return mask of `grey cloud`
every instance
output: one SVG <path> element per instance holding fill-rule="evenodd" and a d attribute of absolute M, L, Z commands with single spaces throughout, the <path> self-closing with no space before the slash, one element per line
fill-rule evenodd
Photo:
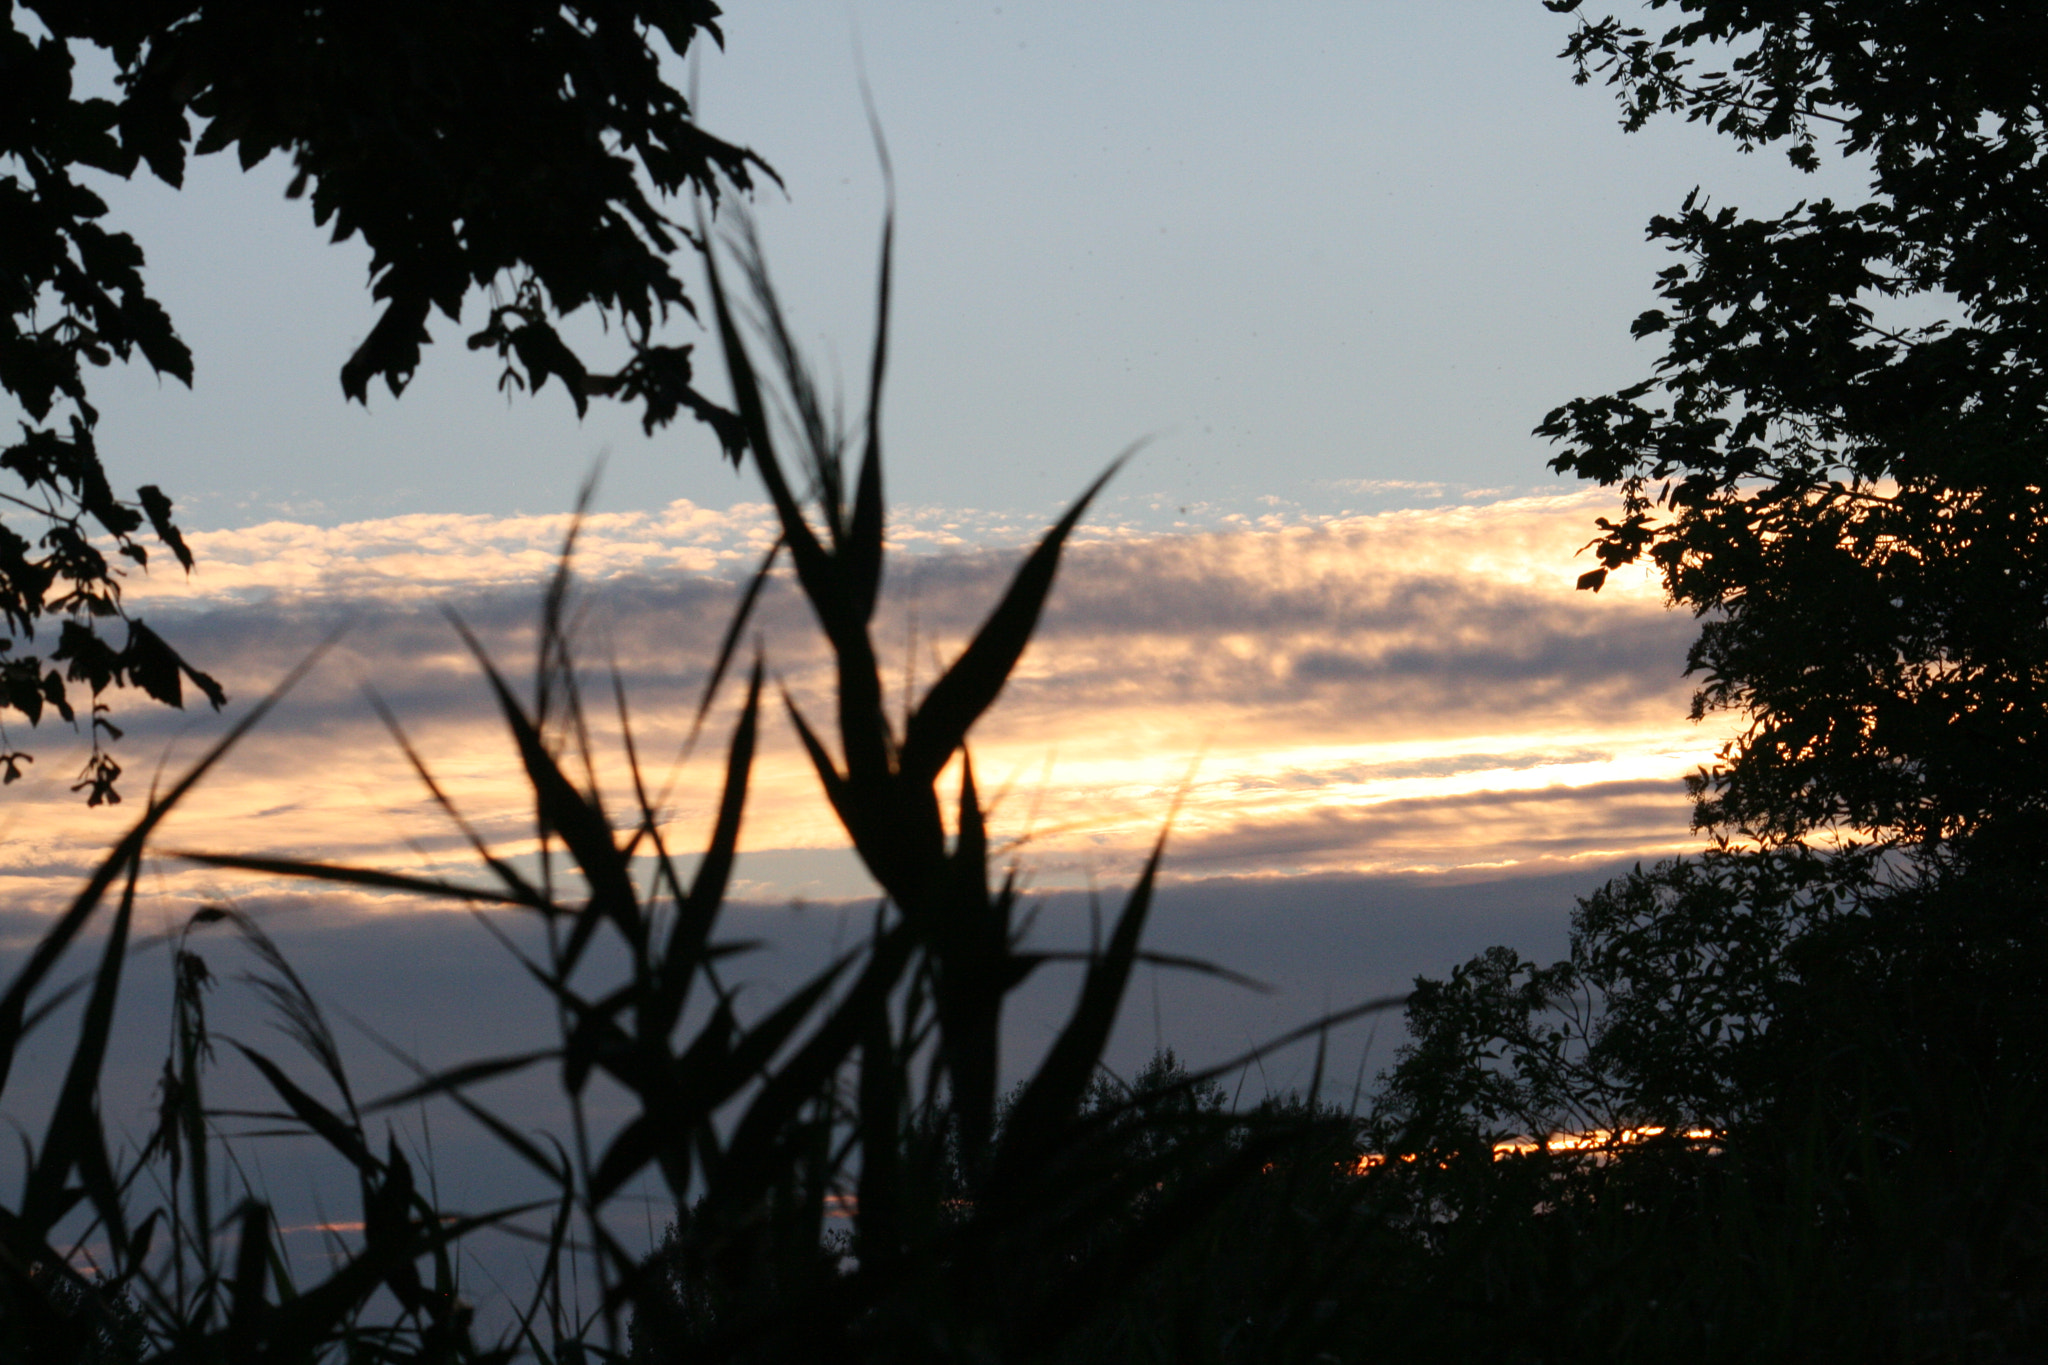
<path fill-rule="evenodd" d="M 1377 853 L 1393 862 L 1432 848 L 1444 848 L 1462 863 L 1575 857 L 1649 840 L 1683 839 L 1690 811 L 1681 783 L 1654 781 L 1617 781 L 1576 787 L 1558 786 L 1529 791 L 1513 790 L 1398 799 L 1357 807 L 1323 808 L 1304 816 L 1239 822 L 1225 829 L 1181 835 L 1170 842 L 1168 867 L 1176 872 L 1247 865 L 1281 867 L 1316 861 L 1373 861 Z M 1498 837 L 1474 844 L 1472 831 L 1480 826 Z"/>
<path fill-rule="evenodd" d="M 1154 756 L 1228 726 L 1232 744 L 1328 751 L 1332 766 L 1238 763 L 1239 790 L 1255 794 L 1605 758 L 1585 743 L 1620 725 L 1682 726 L 1685 687 L 1677 672 L 1692 622 L 1640 598 L 1574 594 L 1518 560 L 1496 575 L 1460 571 L 1476 540 L 1468 528 L 1459 554 L 1434 554 L 1415 523 L 1396 555 L 1360 531 L 1248 532 L 1077 544 L 1035 643 L 980 736 L 991 746 L 1082 744 L 1059 757 Z M 132 793 L 172 739 L 173 767 L 187 761 L 340 623 L 353 623 L 333 653 L 232 761 L 250 780 L 250 812 L 283 813 L 276 837 L 298 845 L 318 837 L 318 822 L 290 815 L 303 796 L 328 798 L 364 782 L 372 817 L 439 858 L 457 842 L 398 762 L 359 690 L 366 683 L 381 693 L 429 759 L 477 742 L 497 724 L 490 694 L 446 614 L 467 621 L 518 691 L 529 687 L 541 582 L 453 587 L 439 599 L 272 595 L 231 605 L 151 604 L 152 624 L 227 682 L 236 700 L 226 714 L 176 713 L 120 698 Z M 1675 815 L 1646 818 L 1606 789 L 1501 796 L 1512 808 L 1467 798 L 1283 816 L 1271 809 L 1243 829 L 1175 841 L 1189 871 L 1273 860 L 1371 866 L 1375 849 L 1422 842 L 1448 847 L 1461 820 L 1528 856 L 1576 856 L 1683 825 L 1684 803 L 1674 786 L 1647 803 Z M 677 743 L 741 588 L 727 573 L 632 573 L 585 585 L 577 599 L 578 635 L 598 686 L 591 703 L 610 707 L 602 671 L 615 662 L 649 746 Z M 910 669 L 926 684 L 1007 585 L 1021 552 L 966 550 L 898 558 L 875 631 L 892 696 Z M 805 605 L 784 575 L 763 594 L 756 624 L 777 677 L 816 716 L 830 687 L 828 657 Z M 1359 763 L 1340 751 L 1393 742 L 1439 752 L 1394 763 Z M 42 777 L 69 768 L 59 729 L 33 735 Z M 513 830 L 516 800 L 508 786 L 491 798 L 494 837 Z M 51 886 L 57 862 L 84 864 L 74 847 L 52 847 L 37 876 Z M 1507 752 L 1461 753 L 1480 735 L 1521 734 Z M 788 753 L 786 726 L 770 725 L 769 754 Z M 1526 830 L 1498 812 L 1527 812 Z M 645 748 L 664 764 L 673 747 Z M 502 776 L 517 774 L 508 745 Z"/>
<path fill-rule="evenodd" d="M 1442 574 L 1356 572 L 1343 567 L 1344 540 L 1325 534 L 1305 548 L 1273 534 L 1247 533 L 1075 546 L 1041 625 L 1033 657 L 1007 693 L 1008 705 L 1029 710 L 1220 701 L 1235 705 L 1366 706 L 1398 712 L 1584 706 L 1588 711 L 1675 703 L 1690 620 L 1650 608 Z M 208 610 L 166 610 L 157 626 L 192 658 L 221 675 L 244 704 L 345 619 L 354 622 L 331 665 L 302 688 L 293 709 L 301 724 L 357 708 L 356 680 L 373 682 L 404 715 L 427 718 L 476 706 L 475 670 L 445 617 L 451 612 L 472 626 L 507 673 L 522 678 L 529 666 L 540 588 L 538 583 L 457 591 L 440 603 L 271 600 Z M 626 573 L 583 589 L 582 639 L 593 664 L 616 661 L 634 695 L 663 706 L 695 690 L 736 603 L 738 588 L 723 576 L 678 574 L 660 581 Z M 1016 552 L 968 551 L 898 559 L 876 629 L 885 667 L 932 676 L 931 649 L 957 650 L 999 596 L 1018 562 Z M 785 580 L 764 593 L 756 624 L 777 667 L 797 678 L 824 658 L 807 610 Z M 127 712 L 146 735 L 180 728 L 176 720 L 140 706 Z M 1253 641 L 1250 652 L 1221 648 L 1225 636 Z M 1322 555 L 1309 571 L 1289 566 Z"/>

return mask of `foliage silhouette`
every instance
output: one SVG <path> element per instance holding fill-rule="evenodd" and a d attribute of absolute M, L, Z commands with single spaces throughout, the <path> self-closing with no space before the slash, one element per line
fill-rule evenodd
<path fill-rule="evenodd" d="M 2048 190 L 2048 76 L 2032 55 L 2048 43 L 2048 15 L 2034 4 L 1838 1 L 1810 6 L 1651 0 L 1686 16 L 1657 38 L 1615 20 L 1580 21 L 1565 50 L 1582 83 L 1598 76 L 1616 89 L 1630 130 L 1665 112 L 1709 125 L 1747 149 L 1782 144 L 1795 166 L 1814 169 L 1831 134 L 1843 159 L 1869 167 L 1870 193 L 1860 205 L 1820 199 L 1762 219 L 1708 204 L 1697 190 L 1648 231 L 1681 258 L 1658 277 L 1660 301 L 1632 330 L 1665 346 L 1653 377 L 1615 393 L 1561 405 L 1537 429 L 1565 447 L 1552 466 L 1623 490 L 1622 517 L 1601 520 L 1592 588 L 1612 569 L 1648 557 L 1673 600 L 1705 618 L 1688 667 L 1704 676 L 1694 713 L 1734 712 L 1744 728 L 1696 782 L 1700 824 L 1774 841 L 1841 826 L 1954 854 L 2038 840 L 2044 811 L 2048 550 L 2040 532 L 2048 391 L 2047 279 L 2038 233 Z M 1577 0 L 1545 0 L 1552 10 L 1577 11 Z"/>
<path fill-rule="evenodd" d="M 1537 430 L 1565 446 L 1552 465 L 1622 489 L 1622 517 L 1602 520 L 1585 589 L 1646 558 L 1674 601 L 1704 618 L 1688 667 L 1703 676 L 1694 718 L 1732 711 L 1743 728 L 1691 782 L 1708 852 L 1632 871 L 1579 903 L 1568 958 L 1546 968 L 1499 947 L 1416 989 L 1408 1044 L 1385 1079 L 1368 1129 L 1381 1150 L 1414 1155 L 1377 1173 L 1431 1249 L 1415 1282 L 1427 1292 L 1479 1292 L 1526 1315 L 1519 1325 L 1495 1311 L 1465 1349 L 1582 1356 L 1587 1342 L 1731 1347 L 1761 1357 L 2008 1359 L 2038 1350 L 2047 1247 L 2027 1213 L 2048 1192 L 2027 1149 L 2048 1119 L 2048 1028 L 2038 991 L 2048 924 L 2040 738 L 2048 710 L 2048 564 L 2042 561 L 2043 278 L 2030 230 L 2048 197 L 2037 5 L 1836 2 L 1803 7 L 1679 0 L 1684 19 L 1656 38 L 1611 19 L 1580 21 L 1563 55 L 1619 91 L 1628 129 L 1673 112 L 1814 169 L 1823 128 L 1872 168 L 1870 200 L 1847 208 L 1823 199 L 1762 220 L 1691 197 L 1649 229 L 1684 259 L 1658 276 L 1661 301 L 1633 329 L 1666 345 L 1653 379 L 1557 408 Z M 1495 1142 L 1595 1129 L 1616 1136 L 1604 1148 L 1496 1158 Z"/>
<path fill-rule="evenodd" d="M 107 204 L 76 177 L 81 170 L 128 178 L 141 169 L 180 187 L 188 156 L 233 150 L 244 170 L 283 150 L 296 167 L 287 197 L 309 196 L 315 224 L 367 244 L 380 317 L 340 370 L 343 394 L 364 404 L 376 379 L 398 396 L 419 366 L 432 310 L 458 322 L 470 288 L 506 288 L 468 344 L 504 360 L 501 389 L 537 389 L 556 378 L 581 414 L 596 395 L 639 404 L 649 432 L 685 411 L 711 425 L 735 462 L 742 442 L 733 416 L 694 389 L 691 350 L 655 339 L 671 309 L 695 310 L 669 259 L 688 237 L 650 198 L 748 189 L 765 162 L 697 127 L 687 101 L 662 78 L 662 47 L 680 57 L 700 35 L 723 41 L 709 0 L 598 0 L 568 5 L 442 0 L 414 6 L 238 5 L 198 0 L 151 6 L 124 0 L 28 0 L 0 39 L 0 154 L 23 173 L 0 176 L 1 385 L 30 419 L 0 460 L 25 486 L 7 502 L 40 529 L 31 538 L 0 525 L 1 714 L 76 716 L 67 683 L 88 687 L 92 754 L 78 785 L 92 805 L 117 800 L 120 767 L 106 746 L 119 736 L 101 694 L 126 685 L 176 706 L 188 681 L 218 708 L 222 689 L 123 608 L 119 570 L 100 547 L 145 566 L 144 524 L 188 571 L 193 563 L 167 495 L 151 484 L 125 502 L 110 487 L 100 460 L 85 368 L 140 357 L 158 373 L 193 383 L 193 357 L 146 283 L 142 246 L 102 224 Z M 622 327 L 631 357 L 614 373 L 598 373 L 559 336 L 553 320 L 588 306 Z M 95 50 L 116 68 L 116 98 L 80 95 L 73 45 Z M 45 617 L 62 621 L 45 658 L 26 648 Z M 5 747 L 0 772 L 11 783 L 31 756 Z M 118 649 L 100 638 L 101 625 L 119 617 L 127 631 Z"/>

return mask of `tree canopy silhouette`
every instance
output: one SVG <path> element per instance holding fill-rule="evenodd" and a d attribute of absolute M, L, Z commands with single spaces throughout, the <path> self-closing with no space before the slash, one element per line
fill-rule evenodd
<path fill-rule="evenodd" d="M 1694 713 L 1735 712 L 1744 727 L 1694 783 L 1700 825 L 1777 842 L 1840 826 L 1930 850 L 2012 846 L 1985 830 L 2038 830 L 2048 816 L 2048 539 L 2042 529 L 2048 462 L 2048 65 L 2048 10 L 2026 0 L 1844 0 L 1790 7 L 1753 0 L 1650 0 L 1683 18 L 1657 37 L 1612 18 L 1580 21 L 1564 52 L 1581 83 L 1600 78 L 1616 90 L 1630 131 L 1663 113 L 1707 124 L 1749 149 L 1781 147 L 1798 168 L 1816 170 L 1826 143 L 1869 175 L 1869 198 L 1853 205 L 1822 198 L 1756 218 L 1694 192 L 1648 230 L 1677 256 L 1632 331 L 1665 347 L 1652 377 L 1617 392 L 1561 405 L 1537 429 L 1563 446 L 1552 466 L 1622 489 L 1622 515 L 1599 521 L 1598 566 L 1579 581 L 1596 591 L 1609 571 L 1648 557 L 1673 600 L 1706 618 L 1688 663 L 1702 678 Z M 1545 0 L 1557 12 L 1577 11 L 1580 0 Z"/>
<path fill-rule="evenodd" d="M 344 395 L 365 404 L 374 380 L 399 395 L 420 365 L 432 311 L 458 322 L 473 286 L 501 290 L 469 344 L 503 359 L 502 389 L 536 389 L 555 378 L 581 413 L 599 395 L 639 404 L 649 431 L 686 411 L 712 425 L 735 460 L 743 441 L 736 419 L 694 389 L 690 346 L 659 344 L 656 330 L 673 309 L 695 310 L 669 259 L 692 235 L 663 216 L 660 198 L 751 187 L 760 158 L 701 129 L 662 69 L 701 36 L 723 41 L 709 0 L 426 0 L 338 5 L 207 0 L 24 0 L 0 43 L 0 384 L 28 417 L 0 461 L 22 484 L 0 529 L 0 715 L 77 717 L 71 683 L 88 690 L 93 754 L 77 786 L 92 804 L 118 799 L 105 692 L 128 685 L 175 706 L 189 682 L 218 708 L 223 689 L 123 608 L 120 559 L 146 565 L 149 534 L 189 571 L 193 559 L 159 486 L 117 497 L 101 465 L 86 369 L 138 358 L 190 386 L 194 359 L 145 281 L 142 245 L 102 224 L 108 208 L 79 172 L 131 177 L 140 169 L 179 187 L 189 155 L 233 151 L 245 169 L 283 151 L 296 168 L 286 196 L 309 198 L 313 220 L 338 242 L 360 235 L 372 252 L 369 285 L 382 313 L 339 372 Z M 588 306 L 622 329 L 631 354 L 622 368 L 599 374 L 562 339 L 554 320 Z M 114 67 L 112 96 L 80 93 L 77 56 L 93 48 Z M 0 742 L 0 776 L 13 782 L 27 756 Z M 118 646 L 101 633 L 115 619 L 127 630 Z"/>
<path fill-rule="evenodd" d="M 1562 404 L 1537 429 L 1564 446 L 1552 465 L 1621 488 L 1622 516 L 1601 520 L 1589 590 L 1618 568 L 1647 559 L 1673 600 L 1705 618 L 1688 662 L 1701 675 L 1694 717 L 1731 711 L 1742 727 L 1694 781 L 1697 823 L 1716 839 L 1702 856 L 1633 869 L 1578 904 L 1568 958 L 1547 968 L 1498 948 L 1417 989 L 1406 1047 L 1381 1098 L 1384 1141 L 1403 1150 L 1468 1150 L 1513 1130 L 1699 1126 L 1787 1143 L 1826 1134 L 1917 1133 L 1933 1152 L 1946 1116 L 2007 1106 L 2015 1133 L 2038 1128 L 2034 1083 L 2048 1063 L 2037 985 L 2048 953 L 2042 826 L 2048 823 L 2048 538 L 2043 538 L 2048 350 L 2048 161 L 2042 153 L 2048 12 L 2035 5 L 1854 0 L 1798 7 L 1718 0 L 1650 0 L 1685 17 L 1657 37 L 1612 19 L 1580 20 L 1564 50 L 1581 83 L 1602 78 L 1619 93 L 1627 129 L 1673 113 L 1816 169 L 1824 138 L 1870 173 L 1869 198 L 1850 206 L 1819 199 L 1761 219 L 1705 203 L 1699 191 L 1648 230 L 1677 254 L 1633 332 L 1664 344 L 1653 377 L 1612 394 Z"/>

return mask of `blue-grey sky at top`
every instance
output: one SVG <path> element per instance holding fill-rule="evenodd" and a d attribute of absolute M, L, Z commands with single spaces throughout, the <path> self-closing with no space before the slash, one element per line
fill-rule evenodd
<path fill-rule="evenodd" d="M 923 505 L 1033 511 L 1057 505 L 1132 438 L 1163 437 L 1120 481 L 1115 512 L 1160 524 L 1277 497 L 1315 513 L 1398 504 L 1410 495 L 1357 481 L 1437 480 L 1470 487 L 1531 489 L 1552 482 L 1531 427 L 1557 401 L 1635 379 L 1653 357 L 1626 337 L 1664 255 L 1643 241 L 1643 224 L 1700 184 L 1718 201 L 1768 209 L 1823 190 L 1854 190 L 1853 175 L 1799 176 L 1773 152 L 1746 157 L 1703 129 L 1667 123 L 1624 137 L 1606 91 L 1575 88 L 1557 57 L 1569 24 L 1531 0 L 1462 0 L 1447 4 L 765 4 L 736 0 L 695 75 L 705 125 L 762 153 L 785 179 L 757 201 L 772 265 L 804 338 L 849 378 L 865 367 L 883 190 L 857 87 L 863 61 L 897 169 L 899 290 L 886 418 L 895 498 Z M 111 189 L 116 219 L 145 245 L 151 278 L 198 357 L 193 393 L 138 366 L 94 376 L 116 487 L 160 481 L 198 529 L 283 517 L 323 524 L 416 511 L 544 513 L 565 507 L 594 456 L 610 450 L 603 506 L 651 508 L 681 496 L 715 508 L 756 496 L 693 425 L 645 441 L 627 409 L 600 404 L 579 424 L 560 388 L 506 402 L 494 392 L 494 363 L 462 348 L 485 303 L 473 295 L 460 325 L 437 317 L 426 365 L 401 402 L 378 391 L 368 411 L 343 403 L 336 372 L 374 317 L 360 241 L 334 247 L 281 192 L 289 172 L 281 155 L 244 175 L 225 157 L 199 159 L 182 194 L 145 180 Z M 702 336 L 678 317 L 669 338 Z"/>

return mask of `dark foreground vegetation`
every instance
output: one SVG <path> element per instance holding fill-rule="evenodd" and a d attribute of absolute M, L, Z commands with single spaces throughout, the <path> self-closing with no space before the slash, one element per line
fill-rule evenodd
<path fill-rule="evenodd" d="M 1085 494 L 1028 557 L 970 645 L 908 714 L 890 715 L 869 630 L 885 557 L 879 426 L 888 280 L 861 431 L 838 430 L 790 342 L 757 255 L 738 249 L 782 398 L 772 407 L 716 270 L 710 293 L 745 449 L 777 508 L 785 553 L 839 664 L 833 715 L 786 710 L 853 845 L 886 894 L 864 943 L 769 1009 L 744 1018 L 721 983 L 723 903 L 763 704 L 764 668 L 732 678 L 744 601 L 706 693 L 739 692 L 718 824 L 687 877 L 632 766 L 622 809 L 599 794 L 584 691 L 563 626 L 569 557 L 545 604 L 539 666 L 524 696 L 478 657 L 532 788 L 543 856 L 511 863 L 477 842 L 478 877 L 465 884 L 225 854 L 214 865 L 461 900 L 545 931 L 523 965 L 559 1044 L 432 1073 L 394 1096 L 356 1097 L 322 1012 L 258 928 L 223 906 L 200 909 L 172 950 L 178 1007 L 157 1129 L 132 1153 L 108 1136 L 95 1098 L 130 949 L 140 863 L 157 822 L 232 746 L 234 735 L 149 809 L 0 995 L 0 1087 L 26 1036 L 75 1010 L 67 1076 L 0 1220 L 0 1358 L 24 1361 L 591 1360 L 1163 1361 L 1792 1359 L 2020 1361 L 2048 1356 L 2048 991 L 2048 544 L 2048 364 L 2045 19 L 2034 4 L 1834 3 L 1801 8 L 1685 0 L 1668 34 L 1583 23 L 1567 54 L 1620 91 L 1631 127 L 1667 111 L 1815 165 L 1824 132 L 1872 168 L 1869 202 L 1749 219 L 1696 198 L 1651 229 L 1679 255 L 1636 330 L 1667 345 L 1652 380 L 1550 414 L 1560 466 L 1621 488 L 1584 587 L 1642 561 L 1701 619 L 1698 710 L 1739 726 L 1694 790 L 1706 852 L 1621 877 L 1578 906 L 1569 958 L 1546 966 L 1496 948 L 1407 999 L 1409 1042 L 1363 1107 L 1334 1110 L 1310 1094 L 1233 1110 L 1216 1081 L 1164 1054 L 1126 1085 L 1100 1068 L 1150 908 L 1156 851 L 1092 954 L 1064 963 L 1031 949 L 1014 882 L 993 865 L 966 741 L 1027 644 Z M 319 1280 L 296 1278 L 271 1211 L 225 1164 L 208 1103 L 207 934 L 240 934 L 300 1060 L 234 1045 L 275 1096 L 267 1122 L 311 1135 L 359 1184 L 361 1233 Z M 443 1209 L 398 1147 L 372 1138 L 383 1111 L 427 1098 L 462 1109 L 529 1165 L 554 1196 L 519 1209 Z M 479 1332 L 458 1269 L 465 1239 L 527 1227 L 540 1279 L 505 1332 Z M 1071 971 L 1077 987 L 1064 1027 L 1007 1092 L 996 1064 L 1006 996 L 1038 971 Z M 541 1138 L 484 1107 L 473 1087 L 533 1067 L 558 1076 L 574 1128 Z M 621 1231 L 622 1192 L 652 1175 L 676 1203 L 654 1255 Z M 586 1122 L 596 1088 L 625 1097 L 623 1117 Z M 83 976 L 62 969 L 89 931 L 104 937 Z"/>

